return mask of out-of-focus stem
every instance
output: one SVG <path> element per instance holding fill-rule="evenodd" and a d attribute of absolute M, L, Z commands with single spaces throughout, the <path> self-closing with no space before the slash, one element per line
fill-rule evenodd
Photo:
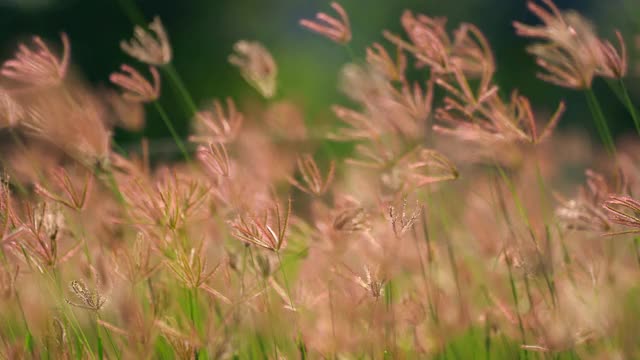
<path fill-rule="evenodd" d="M 171 134 L 176 144 L 182 153 L 184 158 L 188 162 L 190 161 L 190 157 L 184 144 L 177 133 L 171 121 L 161 105 L 157 102 L 154 102 L 154 106 Z"/>
<path fill-rule="evenodd" d="M 191 117 L 197 112 L 197 107 L 194 101 L 181 78 L 179 74 L 171 63 L 170 63 L 162 67 L 162 68 L 166 73 L 173 83 L 182 97 L 188 108 L 188 116 Z"/>
<path fill-rule="evenodd" d="M 611 155 L 615 157 L 616 151 L 614 143 L 613 138 L 610 131 L 605 117 L 600 104 L 595 94 L 591 88 L 586 88 L 585 93 L 586 97 L 589 108 L 602 141 L 606 149 Z"/>
<path fill-rule="evenodd" d="M 612 91 L 616 96 L 620 102 L 624 105 L 632 118 L 637 132 L 640 136 L 640 117 L 634 104 L 629 95 L 628 90 L 621 77 L 617 82 L 617 83 L 612 81 L 607 83 Z"/>

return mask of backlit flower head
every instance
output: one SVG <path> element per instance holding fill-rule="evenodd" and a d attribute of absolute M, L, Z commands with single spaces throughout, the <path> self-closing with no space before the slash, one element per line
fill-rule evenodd
<path fill-rule="evenodd" d="M 2 75 L 18 82 L 40 87 L 49 86 L 57 84 L 63 80 L 66 74 L 68 68 L 70 56 L 70 45 L 68 37 L 65 33 L 61 33 L 61 37 L 63 48 L 63 53 L 60 59 L 52 53 L 50 49 L 40 37 L 33 36 L 34 50 L 23 44 L 19 44 L 19 49 L 14 58 L 5 62 L 0 71 Z"/>
<path fill-rule="evenodd" d="M 341 19 L 337 19 L 325 13 L 321 12 L 317 13 L 316 16 L 317 21 L 305 19 L 300 20 L 300 25 L 312 31 L 322 35 L 338 43 L 347 44 L 351 39 L 351 32 L 349 19 L 347 13 L 341 5 L 333 1 L 330 6 L 337 12 Z"/>
<path fill-rule="evenodd" d="M 83 92 L 85 89 L 77 89 L 77 92 L 60 92 L 48 94 L 46 98 L 38 99 L 29 109 L 22 123 L 28 134 L 57 146 L 74 158 L 89 166 L 103 166 L 108 160 L 110 149 L 110 133 L 106 127 L 104 120 L 104 108 L 95 97 Z"/>
<path fill-rule="evenodd" d="M 262 95 L 266 98 L 271 98 L 276 94 L 277 66 L 272 56 L 261 43 L 243 40 L 236 43 L 233 48 L 235 52 L 229 56 L 229 62 L 240 70 L 242 77 Z"/>
<path fill-rule="evenodd" d="M 110 75 L 110 81 L 124 90 L 122 95 L 126 100 L 134 102 L 149 102 L 157 100 L 160 94 L 160 76 L 156 68 L 149 66 L 149 72 L 151 73 L 153 81 L 151 83 L 146 79 L 136 70 L 129 65 L 123 64 L 121 67 L 121 72 L 115 72 Z"/>
<path fill-rule="evenodd" d="M 286 244 L 286 236 L 291 210 L 291 200 L 289 199 L 286 212 L 283 215 L 281 209 L 277 201 L 274 200 L 271 205 L 261 213 L 252 214 L 241 214 L 229 223 L 233 230 L 232 235 L 239 240 L 248 244 L 252 244 L 272 251 L 277 252 Z"/>
<path fill-rule="evenodd" d="M 567 200 L 560 198 L 560 205 L 556 208 L 555 213 L 562 224 L 569 229 L 599 231 L 608 231 L 611 227 L 610 222 L 611 218 L 606 212 L 606 202 L 610 192 L 610 188 L 604 176 L 591 170 L 585 171 L 586 179 L 586 184 L 580 188 L 577 197 L 573 199 Z"/>
<path fill-rule="evenodd" d="M 532 1 L 528 2 L 528 8 L 541 19 L 544 25 L 536 26 L 526 25 L 519 22 L 513 22 L 519 36 L 537 38 L 545 41 L 529 46 L 528 51 L 535 56 L 537 63 L 547 72 L 538 74 L 541 79 L 559 86 L 579 89 L 590 88 L 594 76 L 601 76 L 613 78 L 619 78 L 624 76 L 627 70 L 626 55 L 626 49 L 620 33 L 616 33 L 621 48 L 620 53 L 609 41 L 598 38 L 591 23 L 575 11 L 569 11 L 561 12 L 551 0 L 542 0 L 549 10 L 538 5 Z"/>
<path fill-rule="evenodd" d="M 403 81 L 405 77 L 405 73 L 407 65 L 407 58 L 400 48 L 397 49 L 397 59 L 394 61 L 385 48 L 380 43 L 375 43 L 370 47 L 366 49 L 366 60 L 369 65 L 376 69 L 377 72 L 383 75 L 390 80 L 395 81 Z"/>
<path fill-rule="evenodd" d="M 196 114 L 194 121 L 196 135 L 189 137 L 190 141 L 201 143 L 207 143 L 211 142 L 218 143 L 229 143 L 236 139 L 244 121 L 244 115 L 238 111 L 236 106 L 231 98 L 226 98 L 226 112 L 222 103 L 218 100 L 213 100 L 213 109 L 210 111 L 201 111 Z"/>
<path fill-rule="evenodd" d="M 612 195 L 604 202 L 603 207 L 607 212 L 607 217 L 612 222 L 632 229 L 626 232 L 634 232 L 632 233 L 640 232 L 640 202 L 627 196 Z"/>
<path fill-rule="evenodd" d="M 209 146 L 199 146 L 197 150 L 197 158 L 211 175 L 222 177 L 229 177 L 231 172 L 231 164 L 225 145 L 220 143 L 210 143 Z"/>
<path fill-rule="evenodd" d="M 22 106 L 16 102 L 14 98 L 6 91 L 0 88 L 0 128 L 10 127 L 14 127 L 23 118 L 24 114 L 24 110 Z"/>
<path fill-rule="evenodd" d="M 384 296 L 384 288 L 386 284 L 386 280 L 380 276 L 380 271 L 378 270 L 372 274 L 368 266 L 365 265 L 364 269 L 365 273 L 365 277 L 356 276 L 355 280 L 357 284 L 367 291 L 370 296 L 377 299 Z"/>
<path fill-rule="evenodd" d="M 305 154 L 297 158 L 298 170 L 302 179 L 302 183 L 293 178 L 289 178 L 289 182 L 294 186 L 304 192 L 316 195 L 321 195 L 325 193 L 331 184 L 333 180 L 335 169 L 335 162 L 332 161 L 329 166 L 326 177 L 323 177 L 318 166 L 313 158 L 310 154 Z"/>
<path fill-rule="evenodd" d="M 83 281 L 79 280 L 73 280 L 70 284 L 70 288 L 75 296 L 80 302 L 76 302 L 66 299 L 66 302 L 72 306 L 80 308 L 97 312 L 106 304 L 107 298 L 102 295 L 96 290 L 91 290 Z"/>
<path fill-rule="evenodd" d="M 141 26 L 135 26 L 134 31 L 134 36 L 129 42 L 121 41 L 120 46 L 123 51 L 132 57 L 144 63 L 152 65 L 166 65 L 172 60 L 172 52 L 168 37 L 159 17 L 156 16 L 148 26 L 149 31 L 144 30 Z"/>

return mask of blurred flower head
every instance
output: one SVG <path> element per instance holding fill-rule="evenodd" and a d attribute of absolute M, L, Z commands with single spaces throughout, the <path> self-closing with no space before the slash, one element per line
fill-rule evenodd
<path fill-rule="evenodd" d="M 148 26 L 149 31 L 144 30 L 141 26 L 135 26 L 134 31 L 134 36 L 129 42 L 121 41 L 120 45 L 122 50 L 130 56 L 144 63 L 152 65 L 165 65 L 171 62 L 172 56 L 171 46 L 167 35 L 160 18 L 156 16 Z"/>
<path fill-rule="evenodd" d="M 350 42 L 351 38 L 351 30 L 348 15 L 342 6 L 336 2 L 332 2 L 331 7 L 337 12 L 341 19 L 337 19 L 325 13 L 320 12 L 316 14 L 316 21 L 305 19 L 300 20 L 300 25 L 312 31 L 322 35 L 338 43 L 346 44 Z"/>
<path fill-rule="evenodd" d="M 235 52 L 229 56 L 229 62 L 238 68 L 243 78 L 263 96 L 266 98 L 271 98 L 276 94 L 277 78 L 277 66 L 272 56 L 261 43 L 243 40 L 236 43 L 233 48 Z"/>
<path fill-rule="evenodd" d="M 146 79 L 136 70 L 129 65 L 123 64 L 121 67 L 121 72 L 115 72 L 110 75 L 110 80 L 112 83 L 121 87 L 123 91 L 123 98 L 132 102 L 151 102 L 157 100 L 160 94 L 160 76 L 155 67 L 149 66 L 149 71 L 152 76 L 152 84 Z"/>
<path fill-rule="evenodd" d="M 542 0 L 549 10 L 544 9 L 533 1 L 528 1 L 528 8 L 542 20 L 544 25 L 536 26 L 526 25 L 519 22 L 514 22 L 517 34 L 521 36 L 541 39 L 545 42 L 536 43 L 528 47 L 528 51 L 535 56 L 537 63 L 547 72 L 537 75 L 543 80 L 560 86 L 578 89 L 590 88 L 594 76 L 602 76 L 612 78 L 620 78 L 624 76 L 627 70 L 626 49 L 620 33 L 616 33 L 621 48 L 620 53 L 609 41 L 598 38 L 591 23 L 575 11 L 569 11 L 561 12 L 551 0 Z"/>
<path fill-rule="evenodd" d="M 70 55 L 70 44 L 66 33 L 61 33 L 61 38 L 63 46 L 63 53 L 60 59 L 53 54 L 49 48 L 40 37 L 34 35 L 33 40 L 36 49 L 32 49 L 21 43 L 14 59 L 8 60 L 4 63 L 0 72 L 4 76 L 18 82 L 33 86 L 42 87 L 54 85 L 59 83 L 64 79 L 69 65 Z"/>

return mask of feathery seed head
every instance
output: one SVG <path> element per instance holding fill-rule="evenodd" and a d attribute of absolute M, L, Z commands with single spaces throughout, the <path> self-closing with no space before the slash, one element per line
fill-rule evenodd
<path fill-rule="evenodd" d="M 396 237 L 400 237 L 411 228 L 418 219 L 422 211 L 420 206 L 416 201 L 416 206 L 413 210 L 410 215 L 407 215 L 407 197 L 403 198 L 403 199 L 400 211 L 398 211 L 394 205 L 389 206 L 389 217 L 392 227 L 392 229 Z"/>
<path fill-rule="evenodd" d="M 239 240 L 248 244 L 252 244 L 278 253 L 282 247 L 286 244 L 286 236 L 291 210 L 291 199 L 289 199 L 287 209 L 285 214 L 281 214 L 280 206 L 275 199 L 268 208 L 264 210 L 262 215 L 258 214 L 252 215 L 240 214 L 233 220 L 228 223 L 233 229 L 232 235 Z"/>
<path fill-rule="evenodd" d="M 24 116 L 24 110 L 22 106 L 15 101 L 8 91 L 0 88 L 0 129 L 7 127 L 11 128 L 17 125 L 21 121 Z"/>
<path fill-rule="evenodd" d="M 210 143 L 207 147 L 203 146 L 199 146 L 197 150 L 197 157 L 198 159 L 209 173 L 216 176 L 227 178 L 231 175 L 231 162 L 227 153 L 226 147 L 221 143 L 213 144 L 215 143 Z"/>
<path fill-rule="evenodd" d="M 107 302 L 107 298 L 98 293 L 97 290 L 91 290 L 83 281 L 79 280 L 73 280 L 70 284 L 70 289 L 75 296 L 79 303 L 74 302 L 68 299 L 65 299 L 67 303 L 75 307 L 93 311 L 96 312 L 102 309 L 106 302 Z"/>
<path fill-rule="evenodd" d="M 369 216 L 365 209 L 361 207 L 348 207 L 341 210 L 335 217 L 333 221 L 333 229 L 337 231 L 352 232 L 365 232 L 371 230 L 371 224 Z"/>
<path fill-rule="evenodd" d="M 159 17 L 157 15 L 148 26 L 149 31 L 144 30 L 141 26 L 135 26 L 134 31 L 134 36 L 129 42 L 121 41 L 120 45 L 122 50 L 130 56 L 144 63 L 151 65 L 165 65 L 171 62 L 172 56 L 172 52 L 168 37 Z"/>
<path fill-rule="evenodd" d="M 196 114 L 194 121 L 196 135 L 190 136 L 190 140 L 197 143 L 229 143 L 234 141 L 238 135 L 242 127 L 244 121 L 244 117 L 242 113 L 238 111 L 232 99 L 227 97 L 226 102 L 227 108 L 226 113 L 223 106 L 219 100 L 213 100 L 213 111 L 201 111 Z"/>
<path fill-rule="evenodd" d="M 45 87 L 55 85 L 59 83 L 64 79 L 69 65 L 70 53 L 70 44 L 66 33 L 60 33 L 63 47 L 63 53 L 61 59 L 58 59 L 50 50 L 43 40 L 37 36 L 33 36 L 33 42 L 35 46 L 33 50 L 23 44 L 19 44 L 19 49 L 14 59 L 9 60 L 4 63 L 0 72 L 4 76 L 18 82 L 37 87 Z"/>
<path fill-rule="evenodd" d="M 375 299 L 379 299 L 380 297 L 384 296 L 384 287 L 386 283 L 386 279 L 380 278 L 379 270 L 372 274 L 368 266 L 365 265 L 364 269 L 365 273 L 365 278 L 358 276 L 356 278 L 356 283 L 359 285 L 369 293 L 369 295 Z"/>
<path fill-rule="evenodd" d="M 304 183 L 299 182 L 292 177 L 289 177 L 289 182 L 297 188 L 306 193 L 318 196 L 324 194 L 332 183 L 335 171 L 335 162 L 331 161 L 327 174 L 325 179 L 323 177 L 318 166 L 313 158 L 310 154 L 305 154 L 298 157 L 297 162 L 298 170 Z"/>
<path fill-rule="evenodd" d="M 608 231 L 611 227 L 610 219 L 603 210 L 610 191 L 606 179 L 602 175 L 591 170 L 586 170 L 586 186 L 582 186 L 579 190 L 578 195 L 575 199 L 566 200 L 559 198 L 561 205 L 557 207 L 555 213 L 559 220 L 569 229 L 597 231 L 601 232 Z"/>
<path fill-rule="evenodd" d="M 613 78 L 619 78 L 624 76 L 627 70 L 626 51 L 621 35 L 616 33 L 621 48 L 620 52 L 608 41 L 598 38 L 591 23 L 575 11 L 560 11 L 551 0 L 542 0 L 548 10 L 531 1 L 527 2 L 529 10 L 539 17 L 545 25 L 535 26 L 526 25 L 519 22 L 514 22 L 514 26 L 518 35 L 526 37 L 538 38 L 544 41 L 530 46 L 527 50 L 536 57 L 537 63 L 547 72 L 537 75 L 543 80 L 559 86 L 577 89 L 590 88 L 594 76 L 601 76 Z"/>
<path fill-rule="evenodd" d="M 51 176 L 56 187 L 65 194 L 62 196 L 56 194 L 52 191 L 46 189 L 43 185 L 37 184 L 35 189 L 37 193 L 58 203 L 79 211 L 83 209 L 93 182 L 93 175 L 86 170 L 84 174 L 84 180 L 79 188 L 74 182 L 75 178 L 72 177 L 65 167 L 56 167 L 51 172 Z"/>
<path fill-rule="evenodd" d="M 271 98 L 276 94 L 277 80 L 277 66 L 272 56 L 264 46 L 258 42 L 242 40 L 237 42 L 233 48 L 235 52 L 229 56 L 229 62 L 238 68 L 243 78 L 263 96 L 266 98 Z"/>
<path fill-rule="evenodd" d="M 626 232 L 634 232 L 632 233 L 640 232 L 640 202 L 627 196 L 612 195 L 604 202 L 603 206 L 607 213 L 607 217 L 611 222 L 631 228 L 633 228 Z"/>
<path fill-rule="evenodd" d="M 394 61 L 384 47 L 378 43 L 374 43 L 372 46 L 366 49 L 366 57 L 367 63 L 379 73 L 384 75 L 388 79 L 392 81 L 397 81 L 401 82 L 405 80 L 405 73 L 407 65 L 407 58 L 403 51 L 398 46 L 396 53 L 396 60 Z"/>
<path fill-rule="evenodd" d="M 305 19 L 300 20 L 300 25 L 310 30 L 326 37 L 337 43 L 346 44 L 350 42 L 352 37 L 349 19 L 347 14 L 343 7 L 336 2 L 332 2 L 331 6 L 341 18 L 337 19 L 325 13 L 321 12 L 317 13 L 316 16 L 317 21 Z"/>
<path fill-rule="evenodd" d="M 154 101 L 158 99 L 160 94 L 160 76 L 155 67 L 149 65 L 149 72 L 151 73 L 153 80 L 153 85 L 136 70 L 129 65 L 123 64 L 121 67 L 121 72 L 115 72 L 111 74 L 110 79 L 112 83 L 121 87 L 123 91 L 123 98 L 132 102 L 140 102 L 145 103 Z"/>

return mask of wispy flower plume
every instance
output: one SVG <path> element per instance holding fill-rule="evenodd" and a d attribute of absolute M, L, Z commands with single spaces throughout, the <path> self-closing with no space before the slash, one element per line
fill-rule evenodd
<path fill-rule="evenodd" d="M 458 178 L 459 174 L 454 164 L 446 157 L 438 151 L 422 148 L 412 154 L 410 154 L 400 161 L 400 168 L 403 173 L 405 181 L 413 186 L 418 187 L 440 182 L 454 180 Z"/>
<path fill-rule="evenodd" d="M 266 98 L 272 98 L 276 92 L 277 66 L 272 56 L 261 43 L 243 40 L 236 43 L 233 48 L 235 52 L 229 56 L 229 62 L 240 70 L 242 77 L 262 95 Z"/>
<path fill-rule="evenodd" d="M 220 100 L 213 100 L 213 111 L 201 111 L 197 113 L 194 120 L 196 134 L 189 138 L 192 142 L 202 143 L 216 142 L 227 143 L 234 141 L 241 130 L 244 120 L 244 116 L 237 108 L 235 104 L 231 98 L 226 98 L 226 112 Z"/>
<path fill-rule="evenodd" d="M 123 51 L 132 57 L 144 63 L 152 65 L 166 65 L 172 60 L 172 52 L 168 37 L 159 17 L 156 16 L 148 27 L 150 31 L 145 30 L 139 26 L 135 26 L 134 31 L 134 36 L 129 42 L 121 41 L 120 46 Z"/>
<path fill-rule="evenodd" d="M 407 64 L 407 58 L 400 48 L 397 49 L 397 59 L 394 61 L 385 48 L 380 43 L 375 43 L 370 47 L 366 49 L 366 59 L 369 64 L 376 69 L 378 73 L 384 74 L 389 80 L 396 81 L 404 81 Z"/>
<path fill-rule="evenodd" d="M 356 276 L 355 280 L 357 284 L 367 291 L 370 296 L 376 299 L 378 299 L 384 295 L 384 287 L 387 281 L 379 276 L 379 270 L 372 274 L 368 266 L 364 267 L 365 274 L 365 278 L 359 277 L 361 276 Z"/>
<path fill-rule="evenodd" d="M 63 48 L 63 53 L 60 59 L 54 55 L 41 38 L 37 36 L 33 37 L 33 42 L 36 48 L 33 50 L 23 44 L 19 44 L 19 49 L 14 59 L 9 60 L 4 63 L 0 72 L 3 76 L 28 85 L 42 87 L 54 85 L 60 83 L 64 78 L 69 65 L 70 55 L 70 44 L 66 33 L 61 33 L 61 37 Z"/>
<path fill-rule="evenodd" d="M 12 96 L 5 90 L 0 88 L 0 128 L 11 127 L 15 127 L 24 116 L 24 110 L 22 106 L 18 104 Z"/>
<path fill-rule="evenodd" d="M 59 147 L 71 156 L 88 166 L 103 166 L 108 160 L 110 149 L 110 133 L 105 126 L 104 117 L 104 109 L 95 97 L 85 93 L 81 93 L 82 89 L 78 89 L 78 93 L 71 96 L 65 93 L 48 94 L 46 98 L 39 99 L 29 108 L 23 124 L 28 134 L 51 143 Z"/>
<path fill-rule="evenodd" d="M 152 76 L 152 84 L 139 73 L 139 72 L 129 65 L 123 64 L 121 67 L 121 72 L 115 72 L 110 75 L 110 81 L 114 84 L 120 86 L 124 92 L 122 95 L 124 99 L 133 102 L 151 102 L 157 100 L 160 94 L 160 76 L 155 67 L 149 66 L 149 71 Z"/>
<path fill-rule="evenodd" d="M 43 185 L 37 184 L 35 189 L 37 193 L 54 201 L 75 210 L 82 210 L 84 207 L 93 182 L 93 175 L 87 171 L 84 175 L 84 180 L 79 188 L 75 183 L 73 179 L 65 168 L 59 167 L 54 169 L 51 173 L 53 181 L 58 188 L 62 190 L 65 196 L 60 196 L 49 190 Z"/>
<path fill-rule="evenodd" d="M 229 223 L 233 229 L 232 235 L 239 240 L 248 244 L 252 244 L 278 253 L 286 242 L 286 235 L 291 209 L 291 200 L 289 199 L 286 213 L 282 214 L 279 203 L 274 200 L 272 204 L 269 208 L 265 209 L 262 215 L 245 215 L 241 214 Z"/>
<path fill-rule="evenodd" d="M 316 21 L 305 19 L 300 20 L 300 25 L 308 29 L 321 35 L 325 36 L 335 42 L 343 44 L 350 42 L 352 35 L 348 15 L 342 6 L 336 2 L 332 2 L 331 6 L 341 18 L 337 19 L 325 13 L 321 12 L 316 14 Z"/>
<path fill-rule="evenodd" d="M 384 36 L 390 41 L 396 45 L 412 53 L 422 65 L 426 65 L 434 69 L 438 73 L 445 73 L 449 71 L 449 54 L 451 45 L 451 41 L 446 31 L 446 18 L 434 18 L 420 14 L 415 16 L 408 10 L 403 13 L 401 20 L 402 25 L 409 38 L 410 42 L 406 42 L 398 36 L 388 31 L 384 31 Z"/>
<path fill-rule="evenodd" d="M 298 169 L 304 183 L 304 185 L 292 177 L 289 178 L 289 182 L 297 188 L 304 192 L 311 194 L 318 195 L 324 194 L 332 183 L 335 172 L 335 162 L 331 161 L 326 177 L 324 179 L 313 157 L 309 154 L 305 154 L 298 157 L 297 161 Z"/>
<path fill-rule="evenodd" d="M 575 11 L 561 12 L 551 0 L 542 0 L 549 10 L 538 5 L 532 1 L 528 2 L 528 8 L 543 21 L 544 25 L 540 26 L 532 26 L 514 22 L 517 34 L 521 36 L 542 39 L 545 43 L 537 43 L 530 46 L 527 50 L 536 57 L 538 65 L 547 72 L 538 74 L 541 79 L 559 86 L 578 89 L 590 88 L 594 76 L 601 76 L 613 78 L 619 78 L 624 76 L 627 70 L 626 55 L 626 49 L 620 33 L 616 34 L 621 47 L 620 54 L 609 41 L 598 38 L 592 25 L 588 21 Z"/>
<path fill-rule="evenodd" d="M 581 187 L 576 198 L 569 200 L 560 199 L 560 205 L 555 212 L 559 220 L 569 229 L 599 231 L 599 232 L 608 231 L 611 226 L 608 216 L 603 210 L 603 206 L 609 195 L 610 189 L 604 176 L 591 170 L 586 170 L 586 185 Z"/>
<path fill-rule="evenodd" d="M 421 213 L 421 208 L 418 203 L 409 216 L 407 210 L 407 201 L 406 196 L 402 202 L 401 206 L 400 211 L 393 205 L 389 206 L 389 217 L 392 227 L 394 233 L 396 237 L 400 237 L 402 235 L 411 228 L 418 219 Z"/>
<path fill-rule="evenodd" d="M 497 92 L 493 91 L 476 101 L 467 99 L 466 95 L 458 94 L 459 100 L 452 97 L 445 98 L 445 106 L 437 111 L 436 115 L 442 125 L 434 125 L 434 131 L 455 136 L 462 140 L 475 142 L 481 144 L 490 144 L 498 142 L 512 142 L 539 143 L 549 138 L 565 110 L 565 104 L 561 102 L 540 133 L 537 128 L 538 124 L 528 99 L 514 91 L 509 102 L 505 102 L 497 96 Z"/>
<path fill-rule="evenodd" d="M 72 292 L 75 296 L 80 302 L 76 302 L 66 299 L 66 302 L 72 306 L 96 312 L 102 309 L 106 303 L 108 299 L 103 296 L 96 290 L 91 290 L 83 281 L 77 280 L 73 280 L 70 284 L 70 288 Z"/>
<path fill-rule="evenodd" d="M 229 157 L 226 149 L 224 145 L 211 143 L 208 147 L 203 146 L 199 146 L 197 152 L 197 156 L 200 161 L 208 172 L 213 175 L 227 178 L 230 176 L 231 170 L 230 171 L 231 166 Z"/>
<path fill-rule="evenodd" d="M 611 195 L 603 204 L 604 209 L 607 211 L 607 216 L 610 221 L 617 224 L 632 228 L 631 230 L 627 231 L 633 233 L 640 232 L 640 202 L 627 196 Z"/>

